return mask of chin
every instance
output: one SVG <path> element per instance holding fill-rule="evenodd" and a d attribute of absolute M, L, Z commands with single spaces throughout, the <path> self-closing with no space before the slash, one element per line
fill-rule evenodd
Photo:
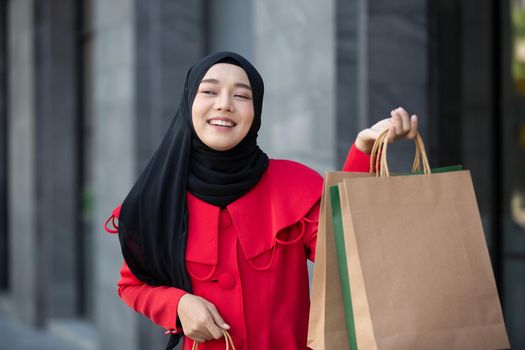
<path fill-rule="evenodd" d="M 231 144 L 217 143 L 209 142 L 211 143 L 205 142 L 206 145 L 211 148 L 217 151 L 226 151 L 235 147 L 236 144 Z"/>
<path fill-rule="evenodd" d="M 204 144 L 213 149 L 217 151 L 226 151 L 231 149 L 238 145 L 242 140 L 242 138 L 232 135 L 211 135 L 207 134 L 209 135 L 204 135 L 200 138 Z"/>

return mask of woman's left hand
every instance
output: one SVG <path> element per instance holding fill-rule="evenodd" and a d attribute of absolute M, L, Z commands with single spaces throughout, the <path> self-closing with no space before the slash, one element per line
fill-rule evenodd
<path fill-rule="evenodd" d="M 355 142 L 355 146 L 364 153 L 370 154 L 374 143 L 377 138 L 385 129 L 389 129 L 388 139 L 390 143 L 402 138 L 415 139 L 418 129 L 418 119 L 416 115 L 409 116 L 406 110 L 401 107 L 391 111 L 391 118 L 384 119 L 375 124 L 370 128 L 362 130 L 358 135 Z"/>

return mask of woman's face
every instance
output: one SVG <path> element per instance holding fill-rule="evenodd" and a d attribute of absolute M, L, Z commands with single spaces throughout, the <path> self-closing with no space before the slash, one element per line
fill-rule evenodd
<path fill-rule="evenodd" d="M 198 88 L 192 107 L 192 119 L 194 130 L 201 141 L 214 150 L 223 151 L 231 149 L 241 142 L 250 129 L 254 116 L 253 97 L 249 81 L 246 73 L 242 68 L 232 64 L 224 63 L 219 63 L 212 66 L 204 76 Z"/>

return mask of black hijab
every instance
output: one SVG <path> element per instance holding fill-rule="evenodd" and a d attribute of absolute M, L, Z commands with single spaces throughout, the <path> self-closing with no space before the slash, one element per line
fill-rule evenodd
<path fill-rule="evenodd" d="M 257 145 L 257 134 L 261 124 L 261 115 L 264 87 L 262 78 L 253 66 L 243 56 L 230 52 L 219 52 L 203 58 L 192 66 L 187 73 L 184 90 L 179 108 L 168 129 L 160 145 L 123 202 L 119 218 L 119 238 L 123 256 L 132 273 L 146 284 L 172 286 L 191 292 L 191 287 L 185 264 L 185 256 L 188 227 L 188 211 L 186 203 L 186 194 L 188 190 L 197 197 L 216 206 L 225 207 L 246 193 L 257 184 L 268 166 L 268 157 Z M 245 138 L 235 147 L 226 151 L 216 151 L 204 144 L 197 136 L 192 125 L 191 108 L 201 80 L 211 66 L 221 62 L 234 64 L 244 69 L 248 77 L 252 90 L 254 113 L 253 123 Z"/>

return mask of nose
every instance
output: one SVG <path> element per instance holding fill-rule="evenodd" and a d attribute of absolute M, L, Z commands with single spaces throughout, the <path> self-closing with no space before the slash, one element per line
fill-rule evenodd
<path fill-rule="evenodd" d="M 216 110 L 224 110 L 232 112 L 233 111 L 233 107 L 232 98 L 228 93 L 223 92 L 218 95 L 216 101 L 215 106 Z"/>

